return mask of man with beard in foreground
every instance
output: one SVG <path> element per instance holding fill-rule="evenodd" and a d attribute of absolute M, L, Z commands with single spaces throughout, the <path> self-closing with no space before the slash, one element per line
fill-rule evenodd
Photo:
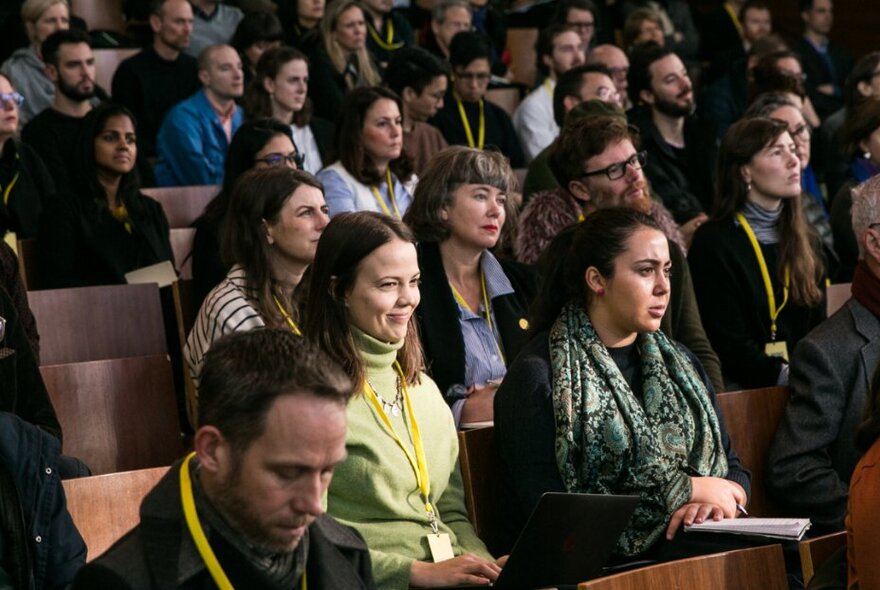
<path fill-rule="evenodd" d="M 22 140 L 33 148 L 47 166 L 56 187 L 66 188 L 70 186 L 71 171 L 69 167 L 74 160 L 73 150 L 77 143 L 76 139 L 82 120 L 92 110 L 96 89 L 95 81 L 96 73 L 95 61 L 88 34 L 82 30 L 71 29 L 56 31 L 44 41 L 42 48 L 46 76 L 55 85 L 54 102 L 26 124 L 22 131 Z"/>
<path fill-rule="evenodd" d="M 215 343 L 207 355 L 201 376 L 198 431 L 194 435 L 194 453 L 177 462 L 141 503 L 141 523 L 100 557 L 81 570 L 74 583 L 74 589 L 183 589 L 242 588 L 263 590 L 320 589 L 374 589 L 368 548 L 358 533 L 323 514 L 322 502 L 336 465 L 346 459 L 346 404 L 354 387 L 341 368 L 302 339 L 287 331 L 267 329 L 233 334 Z"/>
<path fill-rule="evenodd" d="M 628 75 L 628 92 L 635 107 L 629 114 L 629 120 L 641 131 L 642 147 L 648 154 L 645 173 L 653 188 L 655 194 L 672 214 L 688 241 L 699 225 L 706 219 L 705 212 L 710 211 L 713 197 L 713 173 L 717 151 L 714 126 L 694 116 L 695 106 L 693 87 L 684 64 L 676 54 L 653 43 L 632 50 Z"/>
<path fill-rule="evenodd" d="M 557 188 L 534 195 L 521 214 L 516 247 L 517 258 L 522 262 L 533 263 L 544 254 L 546 260 L 554 257 L 544 252 L 552 240 L 566 227 L 576 223 L 597 210 L 612 207 L 629 207 L 651 215 L 663 229 L 669 241 L 670 257 L 672 264 L 670 301 L 660 327 L 669 337 L 682 343 L 699 358 L 716 389 L 723 387 L 720 363 L 707 338 L 700 319 L 688 267 L 680 246 L 683 242 L 681 232 L 665 207 L 651 198 L 643 170 L 646 166 L 646 154 L 636 150 L 632 133 L 622 116 L 603 116 L 585 117 L 564 127 L 556 142 L 550 157 L 550 167 L 561 185 Z M 560 262 L 550 259 L 549 264 Z M 553 247 L 559 246 L 557 239 Z"/>

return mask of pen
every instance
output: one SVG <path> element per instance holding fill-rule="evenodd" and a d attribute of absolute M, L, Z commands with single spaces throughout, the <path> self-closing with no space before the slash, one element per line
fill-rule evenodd
<path fill-rule="evenodd" d="M 737 510 L 743 514 L 741 515 L 748 517 L 749 515 L 745 508 L 737 502 L 736 506 Z"/>

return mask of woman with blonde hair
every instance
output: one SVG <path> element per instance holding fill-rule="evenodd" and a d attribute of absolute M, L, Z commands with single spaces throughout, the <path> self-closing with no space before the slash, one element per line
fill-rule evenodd
<path fill-rule="evenodd" d="M 41 45 L 46 38 L 56 31 L 69 28 L 70 14 L 68 0 L 26 0 L 21 8 L 21 16 L 31 45 L 16 50 L 0 67 L 0 72 L 7 76 L 14 87 L 24 96 L 25 100 L 20 110 L 21 126 L 43 110 L 51 105 L 54 99 L 54 83 L 46 77 L 44 70 L 45 66 L 41 53 Z"/>
<path fill-rule="evenodd" d="M 313 99 L 317 115 L 331 120 L 335 118 L 348 91 L 358 87 L 378 85 L 382 80 L 368 51 L 366 43 L 367 37 L 366 12 L 362 5 L 356 0 L 335 0 L 327 6 L 320 26 L 321 34 L 321 41 L 316 48 L 312 57 L 313 68 L 309 94 Z"/>

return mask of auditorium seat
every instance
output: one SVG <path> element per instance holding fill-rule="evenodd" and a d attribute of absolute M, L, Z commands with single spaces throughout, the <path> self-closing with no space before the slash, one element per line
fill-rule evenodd
<path fill-rule="evenodd" d="M 500 458 L 497 451 L 494 435 L 494 427 L 485 427 L 471 430 L 459 431 L 459 458 L 469 518 L 477 534 L 484 542 L 491 553 L 498 554 L 501 530 L 498 502 L 501 481 Z"/>
<path fill-rule="evenodd" d="M 126 48 L 124 49 L 94 49 L 93 52 L 95 58 L 96 74 L 96 83 L 109 94 L 111 91 L 112 80 L 117 68 L 121 62 L 138 53 L 139 49 Z"/>
<path fill-rule="evenodd" d="M 140 522 L 139 511 L 142 500 L 167 471 L 167 466 L 67 480 L 63 482 L 69 512 L 88 549 L 88 562 L 102 555 L 112 544 Z"/>
<path fill-rule="evenodd" d="M 122 34 L 125 30 L 122 0 L 70 0 L 70 13 L 85 20 L 89 31 L 113 31 Z"/>
<path fill-rule="evenodd" d="M 507 32 L 506 46 L 510 52 L 511 58 L 510 69 L 513 75 L 513 80 L 531 88 L 535 85 L 537 72 L 535 44 L 538 38 L 539 32 L 538 28 L 509 28 Z"/>
<path fill-rule="evenodd" d="M 192 251 L 195 232 L 195 228 L 172 228 L 170 231 L 170 240 L 174 257 L 174 264 L 179 273 L 180 279 L 192 279 Z"/>
<path fill-rule="evenodd" d="M 28 292 L 28 300 L 40 331 L 41 362 L 46 365 L 81 362 L 126 357 L 168 354 L 158 287 L 154 284 L 133 284 L 32 291 Z"/>
<path fill-rule="evenodd" d="M 41 372 L 64 434 L 64 452 L 80 459 L 87 464 L 94 474 L 99 474 L 168 465 L 183 453 L 170 358 L 164 354 L 41 366 Z"/>
<path fill-rule="evenodd" d="M 788 387 L 770 387 L 717 394 L 718 402 L 732 445 L 745 467 L 751 471 L 751 494 L 749 508 L 749 514 L 753 516 L 766 517 L 784 516 L 780 510 L 767 495 L 765 482 L 769 447 L 774 437 L 791 393 Z"/>
<path fill-rule="evenodd" d="M 634 590 L 657 589 L 696 590 L 784 590 L 788 589 L 782 549 L 781 545 L 775 544 L 760 547 L 719 553 L 663 563 L 645 567 L 579 584 L 577 590 Z"/>
<path fill-rule="evenodd" d="M 485 96 L 489 101 L 502 108 L 508 115 L 512 117 L 516 109 L 519 105 L 521 101 L 521 92 L 519 87 L 510 86 L 506 87 L 488 89 Z"/>
<path fill-rule="evenodd" d="M 808 585 L 818 569 L 822 567 L 833 554 L 841 548 L 846 546 L 847 542 L 847 535 L 846 531 L 838 532 L 804 540 L 799 543 L 799 550 L 804 584 Z"/>
<path fill-rule="evenodd" d="M 829 317 L 841 308 L 851 297 L 851 283 L 843 283 L 839 284 L 831 284 L 826 287 L 826 315 Z"/>
<path fill-rule="evenodd" d="M 208 203 L 219 193 L 220 187 L 216 185 L 204 185 L 202 186 L 167 187 L 141 189 L 143 193 L 158 201 L 162 207 L 171 228 L 183 228 L 190 227 L 193 223 L 203 212 Z"/>

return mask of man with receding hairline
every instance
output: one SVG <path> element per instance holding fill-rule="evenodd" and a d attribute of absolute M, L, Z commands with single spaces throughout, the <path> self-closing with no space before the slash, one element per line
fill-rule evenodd
<path fill-rule="evenodd" d="M 346 459 L 346 404 L 355 387 L 340 366 L 308 342 L 286 330 L 267 329 L 235 333 L 217 341 L 206 356 L 200 382 L 199 427 L 193 438 L 194 452 L 176 463 L 141 503 L 141 523 L 77 575 L 74 589 L 165 590 L 204 590 L 220 587 L 254 590 L 374 590 L 369 551 L 360 534 L 325 514 L 322 502 L 336 466 Z"/>
<path fill-rule="evenodd" d="M 244 78 L 241 59 L 235 49 L 228 45 L 213 45 L 202 51 L 198 59 L 199 70 L 198 75 L 203 89 L 190 98 L 180 103 L 170 110 L 159 130 L 156 143 L 158 158 L 155 170 L 157 186 L 178 186 L 222 184 L 226 153 L 231 139 L 243 120 L 243 111 L 235 102 L 244 92 Z"/>

